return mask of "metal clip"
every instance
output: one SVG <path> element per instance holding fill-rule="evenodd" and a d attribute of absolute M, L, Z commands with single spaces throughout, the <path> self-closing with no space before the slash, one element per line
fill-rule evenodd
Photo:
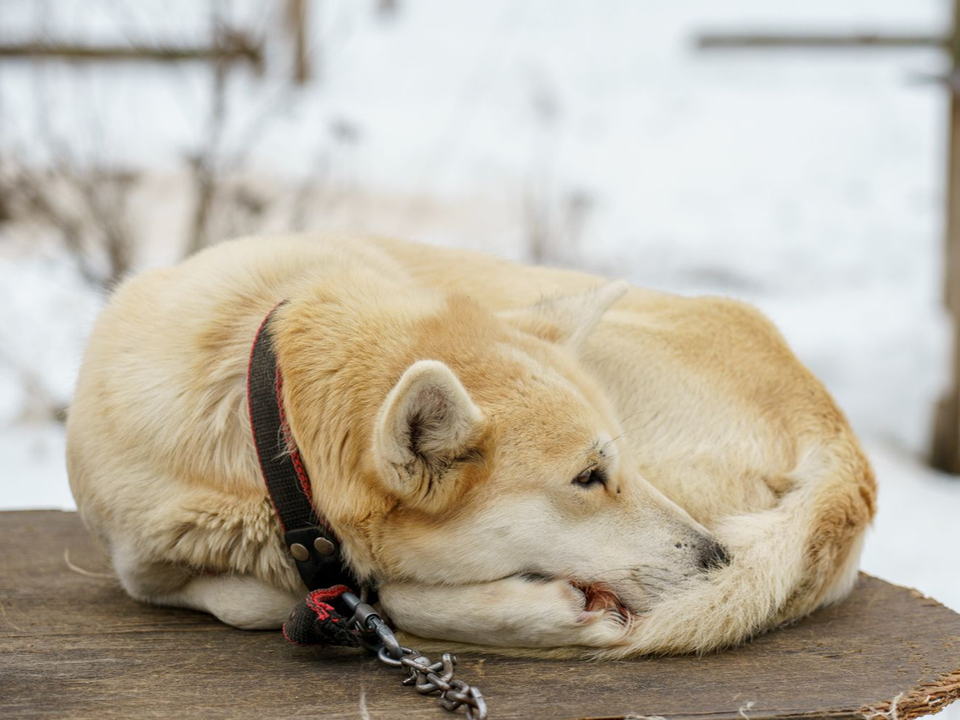
<path fill-rule="evenodd" d="M 380 649 L 384 648 L 390 657 L 398 660 L 403 654 L 401 646 L 393 632 L 382 619 L 371 605 L 364 602 L 353 593 L 347 592 L 340 597 L 349 611 L 353 613 L 350 624 L 357 627 L 361 634 L 365 639 L 365 643 L 373 653 L 379 654 Z M 377 642 L 370 642 L 375 637 Z"/>

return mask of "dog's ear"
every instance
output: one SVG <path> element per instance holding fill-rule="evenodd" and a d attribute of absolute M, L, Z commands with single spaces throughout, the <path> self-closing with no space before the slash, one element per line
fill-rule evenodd
<path fill-rule="evenodd" d="M 624 280 L 616 280 L 605 284 L 585 293 L 549 298 L 527 308 L 502 312 L 501 316 L 524 331 L 545 339 L 577 349 L 591 333 L 604 313 L 629 290 L 629 283 Z"/>
<path fill-rule="evenodd" d="M 453 371 L 441 362 L 423 359 L 409 367 L 388 395 L 378 415 L 374 432 L 374 450 L 381 475 L 390 489 L 416 506 L 428 510 L 438 510 L 451 495 L 451 482 L 455 482 L 465 458 L 471 459 L 484 425 L 483 415 Z"/>

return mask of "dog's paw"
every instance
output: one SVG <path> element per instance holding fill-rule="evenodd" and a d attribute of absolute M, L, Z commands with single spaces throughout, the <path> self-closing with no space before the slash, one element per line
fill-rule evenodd
<path fill-rule="evenodd" d="M 519 594 L 525 595 L 538 616 L 541 636 L 551 638 L 551 644 L 559 646 L 575 645 L 594 647 L 607 647 L 621 644 L 625 641 L 626 624 L 623 616 L 613 607 L 595 609 L 587 593 L 569 581 L 557 579 L 519 579 L 528 584 L 528 588 L 516 590 Z"/>
<path fill-rule="evenodd" d="M 625 643 L 626 629 L 621 615 L 613 609 L 590 609 L 585 593 L 567 581 L 514 576 L 491 582 L 459 586 L 426 586 L 407 583 L 383 585 L 379 588 L 381 604 L 400 629 L 424 637 L 490 645 L 539 648 L 572 646 L 609 647 Z"/>

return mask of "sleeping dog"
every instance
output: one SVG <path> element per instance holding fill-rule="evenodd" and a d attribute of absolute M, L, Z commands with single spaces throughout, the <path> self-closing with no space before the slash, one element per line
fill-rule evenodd
<path fill-rule="evenodd" d="M 198 609 L 240 628 L 278 628 L 305 591 L 264 485 L 250 429 L 246 379 L 252 343 L 267 315 L 283 384 L 278 393 L 289 445 L 310 474 L 312 503 L 337 538 L 347 566 L 360 583 L 378 588 L 382 608 L 402 631 L 422 637 L 555 653 L 575 648 L 604 657 L 707 650 L 735 643 L 840 598 L 853 586 L 862 536 L 873 514 L 875 487 L 869 466 L 844 418 L 820 384 L 800 365 L 771 324 L 749 307 L 729 300 L 681 298 L 606 282 L 585 274 L 516 265 L 477 254 L 378 239 L 303 236 L 240 239 L 213 247 L 172 268 L 151 271 L 128 280 L 115 293 L 92 333 L 68 421 L 68 470 L 78 509 L 130 595 L 145 602 Z"/>

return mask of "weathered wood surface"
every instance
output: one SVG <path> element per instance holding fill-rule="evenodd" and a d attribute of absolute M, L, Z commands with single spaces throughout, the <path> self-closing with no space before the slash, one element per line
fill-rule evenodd
<path fill-rule="evenodd" d="M 54 512 L 0 513 L 0 717 L 323 717 L 338 718 L 449 717 L 433 703 L 399 684 L 399 671 L 383 668 L 363 654 L 299 648 L 286 643 L 278 632 L 239 632 L 199 613 L 143 606 L 129 599 L 113 580 L 85 577 L 66 568 L 64 549 L 76 565 L 101 572 L 105 569 L 75 514 Z M 461 676 L 482 686 L 494 718 L 662 716 L 666 718 L 740 718 L 807 717 L 858 717 L 888 710 L 897 696 L 897 718 L 910 718 L 942 708 L 960 695 L 960 616 L 915 592 L 864 576 L 851 599 L 787 629 L 769 634 L 740 649 L 709 656 L 594 663 L 469 656 L 461 658 Z"/>

